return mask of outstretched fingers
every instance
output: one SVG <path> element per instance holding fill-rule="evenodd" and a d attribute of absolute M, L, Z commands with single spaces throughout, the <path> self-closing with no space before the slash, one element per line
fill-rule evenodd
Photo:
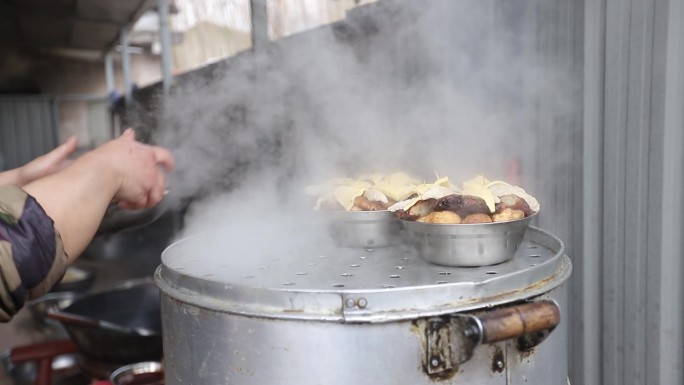
<path fill-rule="evenodd" d="M 46 155 L 53 161 L 57 163 L 61 162 L 67 159 L 77 148 L 78 142 L 76 136 L 72 136 L 67 139 L 67 141 Z"/>

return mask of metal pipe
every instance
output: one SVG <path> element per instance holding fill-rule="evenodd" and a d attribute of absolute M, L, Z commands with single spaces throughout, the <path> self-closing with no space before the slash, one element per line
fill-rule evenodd
<path fill-rule="evenodd" d="M 50 111 L 51 133 L 52 137 L 51 140 L 53 148 L 58 146 L 60 141 L 60 131 L 59 108 L 59 101 L 54 97 L 50 97 Z"/>
<path fill-rule="evenodd" d="M 113 64 L 113 60 L 111 50 L 105 54 L 104 60 L 107 95 L 110 95 L 115 90 L 114 79 Z"/>
<path fill-rule="evenodd" d="M 657 326 L 660 361 L 658 384 L 684 384 L 684 370 L 682 364 L 684 357 L 684 331 L 682 327 L 684 314 L 684 284 L 682 283 L 684 242 L 681 237 L 684 230 L 684 220 L 682 216 L 684 209 L 681 198 L 684 193 L 684 173 L 682 169 L 684 158 L 682 151 L 684 144 L 684 75 L 681 70 L 684 65 L 684 41 L 680 38 L 684 32 L 684 4 L 680 1 L 669 1 L 667 28 L 666 74 L 663 132 L 662 224 L 661 231 L 662 256 L 660 270 L 660 289 L 659 298 L 660 322 Z"/>
<path fill-rule="evenodd" d="M 161 48 L 161 54 L 160 58 L 162 75 L 162 82 L 164 94 L 167 95 L 170 89 L 172 80 L 172 75 L 171 71 L 172 67 L 171 48 L 171 38 L 168 20 L 169 14 L 169 5 L 168 0 L 158 0 L 159 29 Z"/>
<path fill-rule="evenodd" d="M 128 33 L 127 29 L 121 29 L 120 34 L 120 38 L 122 61 L 122 67 L 125 99 L 126 103 L 126 107 L 129 107 L 132 100 L 132 87 L 131 72 L 130 55 L 128 49 L 129 44 Z"/>
<path fill-rule="evenodd" d="M 584 200 L 583 211 L 583 239 L 581 276 L 582 284 L 582 304 L 581 315 L 583 324 L 592 326 L 585 327 L 581 340 L 581 365 L 583 369 L 574 381 L 588 385 L 598 385 L 602 383 L 601 360 L 601 331 L 602 309 L 601 298 L 602 288 L 601 284 L 603 204 L 603 164 L 604 132 L 603 128 L 604 112 L 603 107 L 604 103 L 605 33 L 605 0 L 586 3 L 584 15 L 585 19 L 584 54 L 584 76 L 583 191 Z"/>
<path fill-rule="evenodd" d="M 267 4 L 266 0 L 250 0 L 252 32 L 252 49 L 257 52 L 262 50 L 267 45 L 269 41 L 268 31 Z"/>
<path fill-rule="evenodd" d="M 108 96 L 104 94 L 62 94 L 55 97 L 58 102 L 68 101 L 75 102 L 92 102 L 107 101 Z"/>

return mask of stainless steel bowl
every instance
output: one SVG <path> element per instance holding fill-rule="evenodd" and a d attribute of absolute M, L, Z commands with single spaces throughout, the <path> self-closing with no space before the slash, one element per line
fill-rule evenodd
<path fill-rule="evenodd" d="M 329 224 L 328 227 L 329 233 L 336 243 L 344 247 L 363 248 L 375 248 L 391 246 L 401 242 L 400 235 L 402 231 L 401 223 L 394 217 L 393 213 L 386 211 L 340 211 L 328 213 Z"/>
<path fill-rule="evenodd" d="M 162 363 L 152 361 L 150 362 L 144 362 L 127 365 L 118 369 L 112 373 L 109 379 L 112 385 L 164 385 L 164 373 Z"/>
<path fill-rule="evenodd" d="M 402 221 L 409 241 L 418 248 L 419 255 L 428 262 L 440 265 L 460 267 L 472 267 L 492 265 L 504 262 L 513 258 L 535 214 L 526 218 L 514 221 L 474 224 L 436 224 L 408 221 Z"/>

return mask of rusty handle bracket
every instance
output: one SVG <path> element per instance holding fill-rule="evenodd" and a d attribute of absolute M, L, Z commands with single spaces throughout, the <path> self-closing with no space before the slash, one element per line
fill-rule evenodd
<path fill-rule="evenodd" d="M 556 302 L 549 300 L 541 300 L 488 311 L 471 315 L 458 315 L 430 318 L 425 325 L 426 343 L 425 359 L 423 365 L 427 374 L 436 377 L 452 372 L 461 364 L 471 359 L 475 348 L 479 345 L 485 343 L 494 343 L 506 340 L 517 338 L 517 345 L 520 350 L 528 350 L 542 342 L 560 322 L 560 308 Z"/>

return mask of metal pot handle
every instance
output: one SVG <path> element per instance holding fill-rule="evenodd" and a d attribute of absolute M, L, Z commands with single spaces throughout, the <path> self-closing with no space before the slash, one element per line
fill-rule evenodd
<path fill-rule="evenodd" d="M 457 314 L 445 317 L 430 318 L 426 320 L 425 326 L 426 346 L 423 366 L 427 375 L 439 377 L 454 371 L 459 365 L 471 359 L 475 348 L 484 343 L 493 343 L 517 338 L 517 348 L 522 351 L 529 350 L 543 341 L 561 321 L 560 306 L 554 301 L 548 299 L 500 308 L 475 314 Z"/>
<path fill-rule="evenodd" d="M 105 330 L 117 333 L 144 336 L 153 335 L 157 332 L 141 327 L 130 327 L 119 325 L 115 323 L 102 320 L 93 319 L 63 311 L 54 311 L 50 310 L 46 313 L 48 317 L 59 321 L 67 328 L 71 325 L 82 327 L 86 327 Z"/>
<path fill-rule="evenodd" d="M 553 330 L 560 322 L 561 317 L 560 308 L 556 302 L 549 300 L 543 300 L 541 301 L 531 302 L 490 311 L 473 317 L 480 330 L 481 339 L 480 343 L 493 343 L 509 339 L 518 338 L 526 335 Z"/>

